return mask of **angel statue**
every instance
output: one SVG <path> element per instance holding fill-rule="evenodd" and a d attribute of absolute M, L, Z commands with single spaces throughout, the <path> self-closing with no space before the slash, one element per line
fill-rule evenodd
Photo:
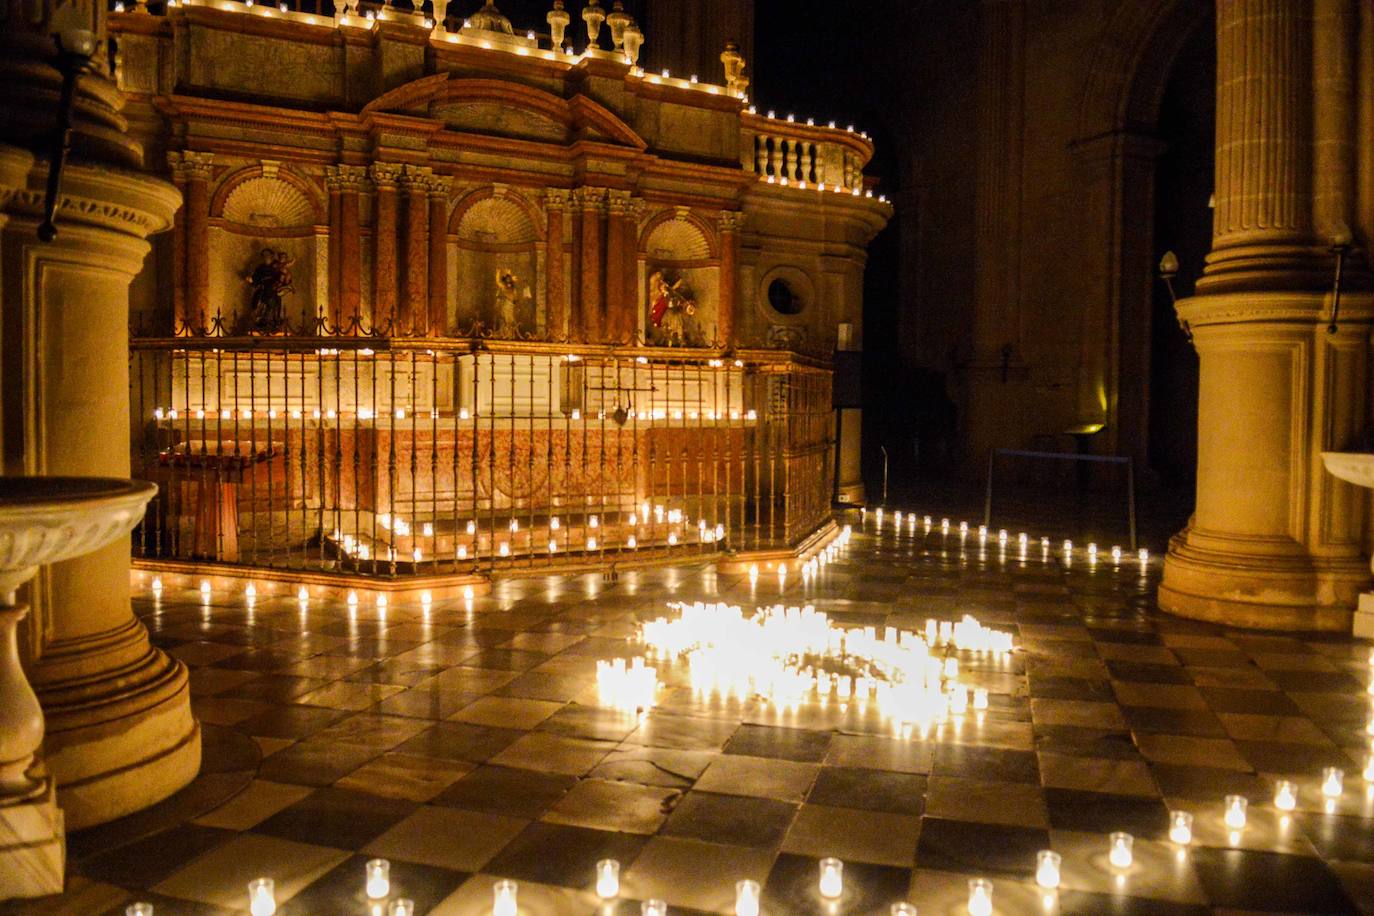
<path fill-rule="evenodd" d="M 518 315 L 519 307 L 532 298 L 528 284 L 522 287 L 519 277 L 508 269 L 498 268 L 496 272 L 497 299 L 496 334 L 501 337 L 512 338 L 519 336 Z"/>
<path fill-rule="evenodd" d="M 696 303 L 684 279 L 680 278 L 670 284 L 661 271 L 655 271 L 649 279 L 650 309 L 650 321 L 660 340 L 668 346 L 687 346 L 689 319 L 696 313 Z"/>
<path fill-rule="evenodd" d="M 294 292 L 291 267 L 295 259 L 283 251 L 263 248 L 260 253 L 260 263 L 242 278 L 251 288 L 250 309 L 244 320 L 250 333 L 273 334 L 281 332 L 285 324 L 285 318 L 282 299 L 284 295 Z"/>

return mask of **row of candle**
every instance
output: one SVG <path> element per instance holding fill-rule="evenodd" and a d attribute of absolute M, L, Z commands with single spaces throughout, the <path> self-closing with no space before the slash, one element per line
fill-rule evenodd
<path fill-rule="evenodd" d="M 626 411 L 626 419 L 661 421 L 670 420 L 705 421 L 758 421 L 756 409 L 704 410 L 706 411 L 659 408 L 637 411 L 631 408 Z M 306 412 L 301 409 L 282 411 L 272 408 L 255 412 L 252 408 L 231 409 L 223 407 L 219 410 L 199 408 L 187 411 L 187 417 L 202 421 L 209 419 L 252 421 L 256 416 L 270 420 L 282 419 L 303 420 L 307 418 Z M 421 418 L 440 419 L 442 415 L 438 408 L 423 410 L 396 408 L 389 413 L 392 418 L 400 420 Z M 309 411 L 309 418 L 315 420 L 327 419 L 332 420 L 349 416 L 350 411 L 331 408 L 322 409 L 316 408 Z M 158 421 L 174 421 L 181 418 L 181 410 L 158 407 L 153 410 L 153 418 Z M 385 411 L 361 407 L 351 413 L 358 420 L 374 420 L 387 415 Z M 457 413 L 457 420 L 469 420 L 475 418 L 478 414 L 463 406 Z M 580 421 L 584 418 L 580 408 L 573 408 L 567 416 L 570 421 Z M 593 416 L 597 421 L 612 419 L 611 414 L 599 409 Z"/>

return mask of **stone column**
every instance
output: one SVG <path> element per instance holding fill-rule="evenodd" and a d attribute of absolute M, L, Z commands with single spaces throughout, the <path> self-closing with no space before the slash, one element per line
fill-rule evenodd
<path fill-rule="evenodd" d="M 428 262 L 429 252 L 428 228 L 429 212 L 429 184 L 433 176 L 430 168 L 406 166 L 403 179 L 407 193 L 405 213 L 403 290 L 398 319 L 400 332 L 406 334 L 422 334 L 427 331 L 429 304 L 428 282 L 429 268 Z"/>
<path fill-rule="evenodd" d="M 185 325 L 196 333 L 203 333 L 210 328 L 209 302 L 209 248 L 208 244 L 209 182 L 212 172 L 213 154 L 193 151 L 169 153 L 169 161 L 184 196 L 184 207 L 177 223 L 185 229 L 177 245 L 176 259 L 184 266 L 184 296 L 182 304 Z"/>
<path fill-rule="evenodd" d="M 180 197 L 170 183 L 140 173 L 143 157 L 119 112 L 122 100 L 104 67 L 104 9 L 102 5 L 39 1 L 0 8 L 0 13 L 0 190 L 0 264 L 4 264 L 0 321 L 0 366 L 6 409 L 0 423 L 5 473 L 129 477 L 130 425 L 128 390 L 128 286 L 149 252 L 148 235 L 169 228 Z M 47 723 L 43 759 L 56 783 L 68 830 L 94 825 L 150 805 L 187 784 L 199 770 L 200 730 L 191 715 L 186 668 L 149 644 L 147 631 L 132 613 L 129 596 L 129 540 L 123 537 L 103 550 L 45 569 L 30 588 L 32 611 L 20 639 Z M 46 158 L 60 91 L 51 31 L 87 28 L 99 52 L 78 85 L 73 110 L 73 154 L 63 174 L 54 242 L 38 242 L 48 164 Z M 0 835 L 0 883 L 9 895 L 60 890 L 60 876 L 21 874 L 11 854 L 24 836 Z"/>
<path fill-rule="evenodd" d="M 431 176 L 428 187 L 428 201 L 429 205 L 428 228 L 429 255 L 428 260 L 428 288 L 429 306 L 428 331 L 430 335 L 445 335 L 448 331 L 447 308 L 448 272 L 448 197 L 453 178 L 445 176 Z"/>
<path fill-rule="evenodd" d="M 1347 630 L 1368 569 L 1361 557 L 1365 499 L 1323 471 L 1320 451 L 1349 450 L 1367 424 L 1368 344 L 1374 302 L 1359 272 L 1348 277 L 1339 333 L 1327 334 L 1334 263 L 1325 229 L 1313 221 L 1318 212 L 1337 212 L 1357 194 L 1350 172 L 1322 177 L 1320 207 L 1314 194 L 1314 156 L 1340 156 L 1340 142 L 1319 155 L 1314 148 L 1353 128 L 1339 109 L 1347 93 L 1315 80 L 1351 81 L 1353 71 L 1337 74 L 1313 59 L 1313 39 L 1322 27 L 1314 16 L 1317 0 L 1219 0 L 1218 5 L 1218 70 L 1216 206 L 1213 250 L 1195 296 L 1179 302 L 1179 315 L 1191 327 L 1200 362 L 1197 509 L 1187 528 L 1171 542 L 1159 595 L 1160 606 L 1177 614 L 1234 625 L 1287 629 Z"/>
<path fill-rule="evenodd" d="M 603 237 L 606 189 L 585 187 L 577 190 L 577 199 L 581 212 L 580 288 L 581 336 L 583 340 L 599 343 L 604 341 L 604 299 L 603 270 L 604 266 Z"/>
<path fill-rule="evenodd" d="M 604 332 L 606 338 L 619 342 L 628 341 L 628 330 L 631 325 L 630 314 L 632 307 L 630 299 L 634 284 L 626 272 L 626 254 L 633 246 L 633 233 L 629 227 L 631 203 L 628 191 L 608 191 L 607 202 L 605 292 L 605 311 Z"/>
<path fill-rule="evenodd" d="M 744 214 L 740 211 L 727 210 L 719 212 L 718 221 L 720 256 L 720 272 L 716 342 L 720 347 L 731 348 L 735 345 L 734 337 L 735 316 L 738 300 L 738 267 L 740 232 L 744 222 Z"/>
<path fill-rule="evenodd" d="M 330 171 L 339 187 L 340 207 L 338 255 L 339 259 L 339 315 L 338 322 L 341 331 L 356 327 L 361 318 L 361 248 L 360 195 L 367 182 L 367 170 L 359 166 L 330 166 Z"/>
<path fill-rule="evenodd" d="M 370 175 L 375 191 L 374 220 L 374 249 L 372 327 L 395 333 L 394 323 L 399 321 L 396 311 L 397 288 L 397 185 L 403 170 L 402 165 L 387 163 L 374 163 L 370 169 Z"/>
<path fill-rule="evenodd" d="M 325 180 L 328 193 L 328 287 L 326 320 L 331 328 L 337 329 L 341 323 L 341 262 L 340 251 L 341 247 L 342 201 L 341 184 L 334 173 L 332 167 L 327 167 Z"/>
<path fill-rule="evenodd" d="M 564 243 L 564 220 L 568 202 L 568 191 L 561 189 L 549 189 L 544 196 L 547 221 L 545 242 L 546 308 L 546 336 L 553 340 L 561 340 L 567 336 L 567 297 Z"/>

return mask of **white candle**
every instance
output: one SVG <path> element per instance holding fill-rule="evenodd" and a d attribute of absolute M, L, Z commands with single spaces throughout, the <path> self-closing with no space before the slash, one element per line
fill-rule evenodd
<path fill-rule="evenodd" d="M 1274 804 L 1277 809 L 1284 811 L 1292 811 L 1296 808 L 1298 788 L 1294 782 L 1287 780 L 1279 780 L 1276 785 Z"/>
<path fill-rule="evenodd" d="M 1133 838 L 1130 834 L 1122 832 L 1112 832 L 1109 837 L 1109 862 L 1114 867 L 1122 869 L 1129 868 L 1133 862 Z"/>
<path fill-rule="evenodd" d="M 1240 830 L 1246 826 L 1248 801 L 1244 796 L 1236 795 L 1227 795 L 1224 804 L 1225 808 L 1224 819 L 1225 824 L 1232 830 Z"/>
<path fill-rule="evenodd" d="M 597 539 L 594 537 L 588 537 L 586 543 L 587 549 L 593 551 L 597 550 Z"/>
<path fill-rule="evenodd" d="M 819 891 L 822 897 L 832 899 L 841 896 L 843 892 L 843 863 L 838 858 L 823 858 L 819 864 Z"/>
<path fill-rule="evenodd" d="M 1363 777 L 1365 781 L 1374 783 L 1374 752 L 1367 756 L 1367 760 L 1363 773 Z"/>
<path fill-rule="evenodd" d="M 987 710 L 989 707 L 989 694 L 987 688 L 974 688 L 973 699 L 973 708 L 976 710 Z"/>
<path fill-rule="evenodd" d="M 154 908 L 152 904 L 144 902 L 137 902 L 126 907 L 125 912 L 125 916 L 153 916 L 154 912 Z"/>
<path fill-rule="evenodd" d="M 906 902 L 898 902 L 892 904 L 890 910 L 890 916 L 918 916 L 917 909 L 914 904 Z"/>
<path fill-rule="evenodd" d="M 467 535 L 474 535 L 476 531 L 476 526 L 474 521 L 467 521 L 465 529 Z"/>
<path fill-rule="evenodd" d="M 1171 841 L 1180 845 L 1190 845 L 1192 838 L 1192 831 L 1193 815 L 1185 811 L 1171 811 L 1169 837 Z"/>
<path fill-rule="evenodd" d="M 668 908 L 665 901 L 658 899 L 651 899 L 641 903 L 641 916 L 667 916 L 668 912 Z"/>
<path fill-rule="evenodd" d="M 992 901 L 993 895 L 993 886 L 991 882 L 985 879 L 971 879 L 968 883 L 969 894 L 967 907 L 969 916 L 991 916 L 993 909 Z"/>
<path fill-rule="evenodd" d="M 1339 798 L 1343 792 L 1344 771 L 1336 767 L 1328 767 L 1323 769 L 1322 784 L 1322 794 L 1328 798 Z"/>
<path fill-rule="evenodd" d="M 736 893 L 735 916 L 758 916 L 760 909 L 761 888 L 759 882 L 745 879 L 736 883 Z"/>
<path fill-rule="evenodd" d="M 1037 855 L 1037 867 L 1035 876 L 1037 884 L 1043 889 L 1056 889 L 1060 883 L 1060 868 L 1063 856 L 1051 850 L 1040 850 Z"/>
<path fill-rule="evenodd" d="M 510 553 L 509 543 L 505 542 L 501 542 L 499 545 L 498 552 L 499 556 L 504 557 L 508 557 Z"/>
<path fill-rule="evenodd" d="M 388 910 L 388 916 L 414 916 L 414 904 L 413 900 L 406 898 L 400 898 L 390 903 Z"/>
<path fill-rule="evenodd" d="M 618 861 L 613 859 L 606 859 L 596 862 L 596 892 L 601 899 L 612 899 L 619 895 L 620 881 L 619 877 L 620 865 Z"/>
<path fill-rule="evenodd" d="M 518 886 L 516 882 L 511 880 L 499 880 L 493 886 L 493 899 L 492 916 L 517 916 L 517 898 Z"/>
<path fill-rule="evenodd" d="M 382 899 L 388 896 L 390 892 L 389 869 L 389 862 L 384 859 L 377 858 L 368 861 L 365 866 L 366 883 L 365 887 L 368 898 L 374 900 Z"/>
<path fill-rule="evenodd" d="M 259 878 L 248 883 L 249 907 L 251 916 L 273 916 L 276 911 L 276 905 L 274 891 L 274 881 L 269 878 Z"/>

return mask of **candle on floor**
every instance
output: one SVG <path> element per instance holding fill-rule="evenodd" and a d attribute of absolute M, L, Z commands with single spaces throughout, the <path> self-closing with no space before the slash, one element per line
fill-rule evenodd
<path fill-rule="evenodd" d="M 1112 832 L 1109 837 L 1109 862 L 1114 867 L 1122 869 L 1129 868 L 1133 862 L 1133 837 L 1129 833 L 1121 832 Z"/>
<path fill-rule="evenodd" d="M 388 916 L 414 916 L 414 910 L 415 906 L 414 901 L 408 898 L 401 898 L 391 902 L 388 909 Z"/>
<path fill-rule="evenodd" d="M 1374 783 L 1374 753 L 1370 753 L 1367 758 L 1367 762 L 1363 772 L 1363 777 L 1366 782 Z"/>
<path fill-rule="evenodd" d="M 597 539 L 594 537 L 588 537 L 586 541 L 586 548 L 593 551 L 597 550 Z"/>
<path fill-rule="evenodd" d="M 917 909 L 914 904 L 906 902 L 898 902 L 892 904 L 890 910 L 890 916 L 918 916 Z"/>
<path fill-rule="evenodd" d="M 641 903 L 641 916 L 668 916 L 668 908 L 665 901 L 658 899 L 651 899 Z"/>
<path fill-rule="evenodd" d="M 967 907 L 969 916 L 990 916 L 993 912 L 993 883 L 985 879 L 971 879 L 968 883 L 968 902 Z"/>
<path fill-rule="evenodd" d="M 211 592 L 211 583 L 207 580 L 203 580 L 200 584 L 199 590 L 202 597 L 208 599 Z"/>
<path fill-rule="evenodd" d="M 1238 795 L 1229 795 L 1225 797 L 1224 806 L 1225 810 L 1224 821 L 1227 826 L 1235 831 L 1246 827 L 1248 802 L 1246 797 Z"/>
<path fill-rule="evenodd" d="M 125 908 L 125 916 L 154 916 L 154 908 L 152 904 L 144 902 L 136 902 Z"/>
<path fill-rule="evenodd" d="M 1298 790 L 1296 784 L 1289 780 L 1279 780 L 1276 785 L 1274 804 L 1276 808 L 1282 811 L 1293 811 L 1296 807 Z"/>
<path fill-rule="evenodd" d="M 1338 798 L 1343 794 L 1344 771 L 1340 768 L 1334 767 L 1327 767 L 1322 770 L 1322 793 L 1325 797 L 1333 799 Z"/>
<path fill-rule="evenodd" d="M 504 557 L 509 557 L 510 553 L 509 543 L 505 542 L 501 542 L 499 545 L 498 552 L 499 556 Z"/>
<path fill-rule="evenodd" d="M 987 688 L 974 688 L 973 697 L 973 708 L 977 711 L 989 709 L 989 693 Z"/>
<path fill-rule="evenodd" d="M 273 916 L 276 911 L 274 880 L 267 878 L 258 878 L 248 883 L 249 907 L 251 916 Z"/>
<path fill-rule="evenodd" d="M 830 856 L 819 861 L 819 891 L 822 897 L 835 899 L 843 894 L 843 864 L 841 860 Z"/>
<path fill-rule="evenodd" d="M 1060 883 L 1060 869 L 1063 858 L 1060 854 L 1050 850 L 1042 850 L 1037 853 L 1037 866 L 1035 876 L 1037 884 L 1043 889 L 1056 889 Z"/>
<path fill-rule="evenodd" d="M 737 882 L 735 886 L 736 890 L 735 916 L 758 916 L 760 908 L 761 888 L 757 881 L 745 879 Z"/>
<path fill-rule="evenodd" d="M 620 881 L 619 877 L 620 863 L 614 859 L 604 859 L 597 862 L 596 867 L 596 892 L 601 899 L 612 899 L 619 895 Z"/>
<path fill-rule="evenodd" d="M 516 882 L 511 880 L 501 880 L 494 883 L 493 888 L 493 899 L 492 916 L 517 916 L 517 900 L 518 886 Z"/>
<path fill-rule="evenodd" d="M 1192 838 L 1192 831 L 1193 815 L 1185 811 L 1171 811 L 1169 836 L 1170 840 L 1179 845 L 1190 845 Z"/>
<path fill-rule="evenodd" d="M 377 858 L 368 861 L 365 866 L 366 883 L 365 887 L 368 898 L 375 900 L 386 898 L 390 894 L 389 861 Z"/>

